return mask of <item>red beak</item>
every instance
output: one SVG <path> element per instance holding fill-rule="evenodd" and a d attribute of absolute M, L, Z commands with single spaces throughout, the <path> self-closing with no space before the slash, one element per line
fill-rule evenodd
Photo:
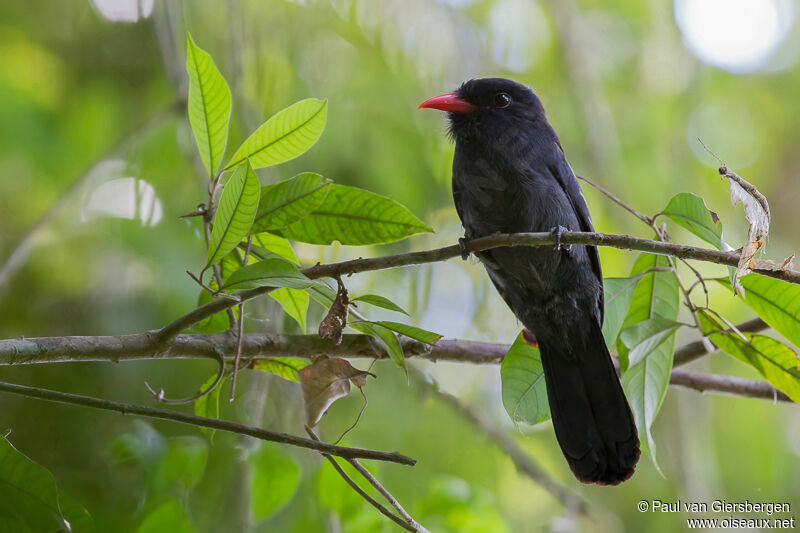
<path fill-rule="evenodd" d="M 460 98 L 454 93 L 447 93 L 429 99 L 421 103 L 418 109 L 429 108 L 455 113 L 466 113 L 474 110 L 478 107 Z"/>

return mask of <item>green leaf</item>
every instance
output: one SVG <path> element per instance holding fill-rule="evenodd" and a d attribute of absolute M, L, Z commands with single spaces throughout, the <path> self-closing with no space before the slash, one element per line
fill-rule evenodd
<path fill-rule="evenodd" d="M 357 301 L 405 314 L 410 317 L 409 313 L 389 299 L 379 295 L 368 294 L 366 295 L 362 295 L 351 299 L 351 302 Z"/>
<path fill-rule="evenodd" d="M 626 329 L 646 320 L 660 318 L 672 321 L 677 320 L 679 301 L 679 290 L 677 282 L 672 272 L 646 272 L 652 268 L 669 268 L 669 263 L 666 257 L 650 254 L 641 254 L 634 265 L 632 275 L 642 274 L 636 287 L 617 343 L 621 366 L 623 370 L 622 384 L 634 414 L 640 434 L 646 437 L 653 462 L 658 469 L 656 458 L 656 445 L 651 429 L 667 391 L 673 358 L 675 338 L 674 332 L 662 339 L 635 364 L 628 364 L 629 349 L 622 341 Z"/>
<path fill-rule="evenodd" d="M 264 520 L 285 506 L 292 498 L 299 485 L 300 477 L 300 471 L 298 466 L 284 449 L 277 445 L 270 443 L 262 443 L 261 447 L 248 457 L 248 461 L 253 467 L 253 472 L 250 495 L 250 506 L 257 522 Z"/>
<path fill-rule="evenodd" d="M 710 341 L 727 353 L 752 367 L 771 384 L 776 388 L 787 394 L 793 401 L 800 402 L 800 359 L 792 349 L 776 339 L 762 335 L 750 333 L 744 333 L 744 339 L 738 334 L 730 330 L 705 311 L 700 311 L 701 324 Z"/>
<path fill-rule="evenodd" d="M 347 324 L 352 328 L 360 332 L 371 336 L 379 341 L 386 351 L 392 361 L 407 373 L 407 368 L 402 348 L 395 334 L 389 329 L 376 323 L 368 322 L 359 322 L 357 323 Z"/>
<path fill-rule="evenodd" d="M 50 472 L 15 449 L 5 437 L 0 436 L 0 517 L 8 517 L 17 530 L 44 531 L 65 531 L 66 527 L 59 504 L 59 496 L 55 481 Z"/>
<path fill-rule="evenodd" d="M 297 322 L 300 327 L 302 333 L 306 333 L 306 318 L 310 299 L 308 293 L 303 290 L 288 288 L 282 288 L 269 292 L 270 296 L 278 302 L 286 313 Z"/>
<path fill-rule="evenodd" d="M 260 233 L 253 236 L 253 245 L 250 250 L 261 259 L 266 259 L 275 255 L 290 261 L 295 264 L 299 264 L 297 257 L 289 241 L 283 237 L 269 233 Z"/>
<path fill-rule="evenodd" d="M 503 359 L 501 366 L 502 400 L 506 411 L 514 423 L 523 422 L 534 425 L 549 419 L 550 413 L 545 381 L 539 348 L 528 344 L 521 333 L 520 333 Z"/>
<path fill-rule="evenodd" d="M 327 100 L 308 98 L 300 101 L 278 112 L 248 137 L 231 158 L 226 166 L 226 170 L 249 158 L 255 169 L 278 164 L 297 157 L 309 149 L 319 138 L 324 128 L 326 121 Z"/>
<path fill-rule="evenodd" d="M 742 296 L 743 301 L 768 324 L 796 346 L 800 346 L 800 286 L 785 281 L 754 274 L 749 274 L 738 279 L 745 290 Z M 730 282 L 726 279 L 715 280 L 730 289 Z"/>
<path fill-rule="evenodd" d="M 280 230 L 281 234 L 288 239 L 315 244 L 327 245 L 336 240 L 345 245 L 363 245 L 393 242 L 421 232 L 432 232 L 431 228 L 422 222 L 405 207 L 397 202 L 388 198 L 362 189 L 332 183 L 325 201 L 316 209 L 297 222 Z"/>
<path fill-rule="evenodd" d="M 181 436 L 167 438 L 163 456 L 157 468 L 152 472 L 150 480 L 150 491 L 154 494 L 164 494 L 172 492 L 176 488 L 184 492 L 189 490 L 199 482 L 203 475 L 208 457 L 209 445 L 205 439 L 195 436 Z"/>
<path fill-rule="evenodd" d="M 284 379 L 295 382 L 299 382 L 297 372 L 309 365 L 308 361 L 298 358 L 289 358 L 272 357 L 261 359 L 254 362 L 253 367 L 254 369 L 272 373 Z"/>
<path fill-rule="evenodd" d="M 96 531 L 94 521 L 86 509 L 79 503 L 67 494 L 59 490 L 59 505 L 62 514 L 65 519 L 70 525 L 71 533 L 92 533 Z M 0 527 L 1 532 L 3 527 Z"/>
<path fill-rule="evenodd" d="M 622 385 L 633 412 L 636 423 L 640 433 L 646 437 L 652 461 L 659 471 L 656 455 L 656 443 L 652 433 L 652 426 L 663 402 L 668 386 L 672 366 L 675 337 L 674 332 L 639 363 L 628 368 L 622 376 Z"/>
<path fill-rule="evenodd" d="M 195 530 L 190 522 L 186 513 L 176 499 L 170 499 L 155 509 L 147 515 L 137 530 L 137 533 L 161 533 L 165 532 L 174 533 L 194 533 Z"/>
<path fill-rule="evenodd" d="M 375 323 L 385 327 L 391 330 L 430 345 L 435 344 L 442 336 L 442 335 L 413 326 L 391 321 L 378 321 L 373 323 Z"/>
<path fill-rule="evenodd" d="M 629 366 L 634 366 L 640 362 L 657 348 L 673 334 L 682 324 L 659 316 L 655 316 L 652 318 L 638 323 L 624 330 L 620 335 L 620 339 L 625 345 L 630 350 L 628 354 Z"/>
<path fill-rule="evenodd" d="M 625 329 L 639 322 L 658 316 L 671 320 L 677 320 L 679 304 L 679 290 L 677 282 L 672 272 L 647 272 L 655 268 L 669 268 L 669 262 L 666 257 L 652 254 L 641 254 L 637 259 L 631 272 L 632 276 L 641 276 L 635 290 L 624 321 L 621 330 Z M 628 348 L 618 339 L 617 345 L 622 371 L 628 367 Z"/>
<path fill-rule="evenodd" d="M 636 276 L 628 278 L 603 278 L 605 306 L 604 321 L 602 331 L 606 342 L 609 348 L 614 345 L 627 313 L 636 287 L 640 277 Z"/>
<path fill-rule="evenodd" d="M 679 193 L 672 198 L 664 210 L 663 214 L 698 237 L 720 250 L 724 249 L 722 225 L 717 215 L 706 207 L 704 200 L 700 197 L 691 193 Z"/>
<path fill-rule="evenodd" d="M 298 175 L 286 181 L 262 187 L 258 209 L 251 232 L 256 233 L 283 228 L 288 225 L 299 220 L 322 204 L 328 193 L 332 182 L 318 174 L 307 172 Z"/>
<path fill-rule="evenodd" d="M 245 162 L 237 168 L 223 190 L 214 218 L 213 229 L 211 235 L 206 268 L 224 257 L 237 246 L 240 241 L 248 234 L 254 219 L 259 199 L 259 183 L 258 179 L 249 163 Z"/>
<path fill-rule="evenodd" d="M 217 419 L 219 416 L 219 398 L 225 379 L 223 378 L 213 391 L 201 397 L 194 401 L 194 414 L 198 416 Z M 207 390 L 218 377 L 215 373 L 202 385 L 201 390 Z M 199 427 L 212 441 L 216 430 L 212 428 Z"/>
<path fill-rule="evenodd" d="M 228 133 L 228 127 L 231 111 L 231 93 L 228 85 L 209 54 L 196 46 L 191 36 L 187 33 L 187 49 L 186 68 L 189 75 L 188 111 L 190 122 L 202 161 L 211 177 L 215 175 L 222 161 L 226 146 Z"/>
<path fill-rule="evenodd" d="M 285 287 L 303 289 L 311 286 L 314 282 L 306 277 L 295 265 L 282 258 L 271 258 L 246 265 L 235 272 L 226 280 L 225 288 L 238 290 L 263 286 L 268 286 L 280 288 Z"/>

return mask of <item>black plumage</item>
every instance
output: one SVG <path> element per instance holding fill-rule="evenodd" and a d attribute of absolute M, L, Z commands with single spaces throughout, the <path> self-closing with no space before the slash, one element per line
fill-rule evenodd
<path fill-rule="evenodd" d="M 603 317 L 603 285 L 598 253 L 595 246 L 575 246 L 567 247 L 529 247 L 499 248 L 477 254 L 502 298 L 539 343 L 553 424 L 558 442 L 576 478 L 587 483 L 616 484 L 631 477 L 640 454 L 636 426 L 601 332 Z M 589 212 L 575 175 L 567 161 L 557 135 L 547 121 L 540 99 L 529 88 L 507 79 L 486 78 L 467 81 L 456 92 L 430 99 L 420 106 L 449 111 L 450 131 L 456 143 L 452 181 L 455 204 L 467 239 L 501 233 L 556 231 L 560 229 L 594 232 Z"/>

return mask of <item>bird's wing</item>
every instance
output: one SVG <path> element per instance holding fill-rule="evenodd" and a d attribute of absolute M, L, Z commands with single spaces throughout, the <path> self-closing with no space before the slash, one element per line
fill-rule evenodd
<path fill-rule="evenodd" d="M 555 165 L 549 165 L 549 169 L 556 180 L 560 185 L 569 200 L 578 219 L 581 231 L 588 232 L 594 232 L 594 230 L 586 201 L 573 171 L 563 154 L 560 144 L 558 144 L 558 151 L 561 156 Z M 604 312 L 604 298 L 602 286 L 602 274 L 597 246 L 587 246 L 586 248 L 590 261 L 592 270 L 600 283 L 600 323 L 603 324 Z"/>

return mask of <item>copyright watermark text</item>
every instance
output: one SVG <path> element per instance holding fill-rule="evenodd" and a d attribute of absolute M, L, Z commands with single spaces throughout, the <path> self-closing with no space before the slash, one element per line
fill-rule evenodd
<path fill-rule="evenodd" d="M 687 518 L 686 524 L 689 529 L 711 529 L 715 528 L 738 529 L 754 528 L 759 529 L 792 529 L 796 528 L 794 516 L 776 516 L 791 513 L 791 504 L 787 502 L 754 502 L 749 500 L 739 501 L 731 501 L 719 499 L 708 502 L 675 500 L 667 501 L 657 499 L 645 500 L 637 502 L 637 509 L 643 513 L 683 513 L 693 515 L 699 514 L 707 516 Z M 751 516 L 734 516 L 734 514 L 745 515 Z"/>

